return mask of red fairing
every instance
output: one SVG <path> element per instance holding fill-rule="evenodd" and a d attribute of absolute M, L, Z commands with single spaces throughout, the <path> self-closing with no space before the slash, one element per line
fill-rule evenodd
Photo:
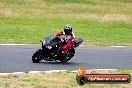
<path fill-rule="evenodd" d="M 70 49 L 73 45 L 74 43 L 74 39 L 73 34 L 71 38 L 65 46 L 63 46 L 64 51 L 66 51 Z"/>

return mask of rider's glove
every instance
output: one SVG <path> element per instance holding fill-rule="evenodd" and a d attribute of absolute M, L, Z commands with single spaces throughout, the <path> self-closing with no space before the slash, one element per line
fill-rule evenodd
<path fill-rule="evenodd" d="M 62 38 L 60 38 L 62 43 L 63 41 L 64 43 L 64 39 Z"/>

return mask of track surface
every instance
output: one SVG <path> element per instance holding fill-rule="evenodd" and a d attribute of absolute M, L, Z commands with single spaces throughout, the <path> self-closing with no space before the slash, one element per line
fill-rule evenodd
<path fill-rule="evenodd" d="M 55 70 L 76 70 L 79 65 L 81 64 L 86 69 L 107 69 L 124 68 L 132 68 L 132 47 L 100 47 L 94 46 L 96 47 L 86 46 L 81 46 L 76 49 L 76 53 L 74 57 L 67 63 L 63 64 L 61 63 L 51 62 L 47 62 L 43 60 L 39 63 L 32 63 L 31 59 L 32 55 L 35 51 L 41 47 L 40 45 L 15 45 L 11 46 L 7 45 L 0 45 L 0 73 L 20 72 L 35 71 Z"/>

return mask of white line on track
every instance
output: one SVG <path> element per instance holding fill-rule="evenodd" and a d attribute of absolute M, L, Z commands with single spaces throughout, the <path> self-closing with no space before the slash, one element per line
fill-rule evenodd
<path fill-rule="evenodd" d="M 93 70 L 118 70 L 116 69 L 90 69 Z"/>
<path fill-rule="evenodd" d="M 126 46 L 109 46 L 112 47 L 118 47 L 116 48 L 124 47 L 128 47 Z"/>
<path fill-rule="evenodd" d="M 13 75 L 18 74 L 23 74 L 27 73 L 31 74 L 42 73 L 52 73 L 56 72 L 54 73 L 59 72 L 67 72 L 76 73 L 78 71 L 76 70 L 72 71 L 64 70 L 50 70 L 48 71 L 34 71 L 24 72 L 20 72 L 6 73 L 0 73 L 0 75 L 11 75 L 9 74 Z M 116 69 L 90 69 L 85 71 L 89 71 L 94 70 L 92 71 L 99 70 L 103 70 L 101 71 L 110 70 L 118 70 Z"/>
<path fill-rule="evenodd" d="M 0 44 L 1 45 L 11 45 L 9 46 L 14 45 L 28 45 L 26 44 Z"/>
<path fill-rule="evenodd" d="M 81 46 L 86 46 L 84 45 L 78 45 Z"/>
<path fill-rule="evenodd" d="M 26 45 L 41 45 L 39 44 L 0 44 L 1 45 L 13 46 Z M 128 47 L 126 46 L 107 46 L 110 47 L 118 47 L 116 48 L 124 47 Z M 79 45 L 82 46 L 88 46 L 86 45 Z"/>

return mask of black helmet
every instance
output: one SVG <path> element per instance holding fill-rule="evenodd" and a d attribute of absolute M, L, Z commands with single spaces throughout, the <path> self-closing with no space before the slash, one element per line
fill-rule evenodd
<path fill-rule="evenodd" d="M 70 24 L 66 24 L 68 25 L 65 25 L 64 29 L 65 35 L 70 35 L 72 32 L 72 26 Z"/>

